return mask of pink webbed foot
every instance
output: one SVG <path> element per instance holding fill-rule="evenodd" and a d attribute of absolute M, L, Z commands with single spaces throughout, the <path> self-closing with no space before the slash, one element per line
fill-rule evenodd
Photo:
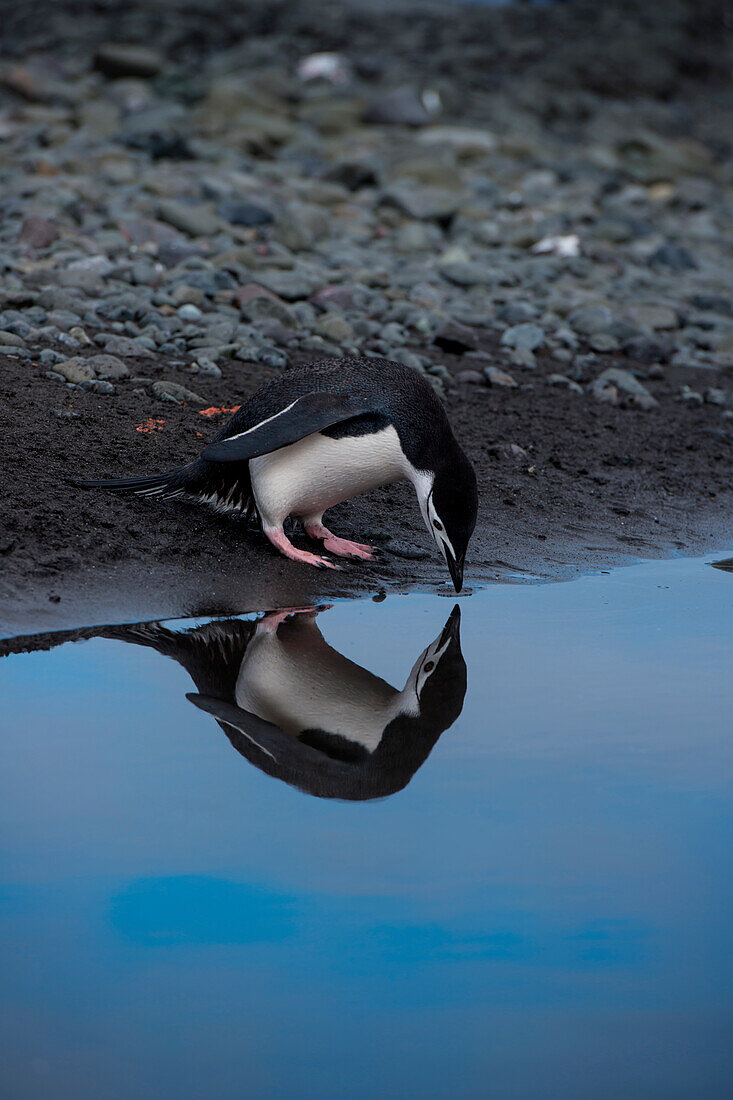
<path fill-rule="evenodd" d="M 338 556 L 355 558 L 363 560 L 374 560 L 376 555 L 374 550 L 371 546 L 358 543 L 338 537 L 321 524 L 305 524 L 306 535 L 314 539 L 323 540 L 324 549 Z"/>
<path fill-rule="evenodd" d="M 296 548 L 287 537 L 282 529 L 266 530 L 265 534 L 269 541 L 285 556 L 294 561 L 320 568 L 327 568 L 338 570 L 342 568 L 327 558 Z"/>

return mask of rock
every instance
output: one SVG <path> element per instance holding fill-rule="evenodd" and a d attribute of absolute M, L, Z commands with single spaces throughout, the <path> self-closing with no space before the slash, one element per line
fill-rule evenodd
<path fill-rule="evenodd" d="M 282 301 L 274 293 L 263 286 L 256 283 L 250 282 L 237 287 L 232 294 L 233 303 L 241 308 L 246 303 L 258 298 L 268 298 L 275 301 Z"/>
<path fill-rule="evenodd" d="M 196 306 L 202 305 L 206 298 L 204 292 L 200 287 L 196 287 L 185 284 L 180 284 L 172 292 L 171 297 L 177 305 L 192 304 Z"/>
<path fill-rule="evenodd" d="M 432 187 L 423 187 L 407 183 L 399 183 L 391 186 L 383 192 L 380 200 L 382 205 L 395 208 L 410 217 L 419 220 L 433 220 L 443 224 L 449 222 L 458 210 L 460 203 L 459 197 L 455 192 Z"/>
<path fill-rule="evenodd" d="M 528 452 L 518 444 L 511 442 L 498 442 L 488 446 L 488 452 L 495 458 L 506 461 L 516 462 L 523 462 L 528 459 Z"/>
<path fill-rule="evenodd" d="M 440 326 L 433 339 L 433 344 L 442 350 L 451 354 L 460 355 L 477 347 L 478 339 L 475 331 L 470 327 L 450 318 Z"/>
<path fill-rule="evenodd" d="M 10 332 L 0 330 L 0 345 L 6 347 L 25 348 L 26 344 L 22 337 Z"/>
<path fill-rule="evenodd" d="M 201 320 L 203 316 L 202 312 L 195 304 L 188 303 L 178 307 L 177 314 L 183 321 L 196 323 Z"/>
<path fill-rule="evenodd" d="M 20 241 L 35 249 L 44 249 L 60 238 L 60 232 L 58 227 L 51 219 L 37 215 L 29 215 L 23 222 L 18 237 Z"/>
<path fill-rule="evenodd" d="M 580 237 L 576 234 L 569 234 L 543 237 L 532 246 L 532 253 L 537 254 L 557 255 L 562 258 L 568 258 L 580 256 Z"/>
<path fill-rule="evenodd" d="M 599 386 L 614 385 L 618 390 L 631 395 L 651 396 L 646 388 L 631 372 L 618 368 L 611 367 L 604 370 L 592 383 L 590 387 Z"/>
<path fill-rule="evenodd" d="M 5 355 L 10 355 L 16 358 L 27 359 L 31 358 L 31 353 L 28 349 L 19 347 L 14 345 L 4 345 L 0 344 L 0 354 Z"/>
<path fill-rule="evenodd" d="M 295 301 L 308 298 L 321 288 L 323 280 L 317 276 L 298 269 L 292 271 L 272 269 L 257 271 L 255 277 L 258 283 L 287 301 Z"/>
<path fill-rule="evenodd" d="M 348 84 L 352 78 L 351 64 L 347 57 L 334 52 L 317 52 L 309 55 L 299 61 L 296 70 L 299 79 L 305 82 L 321 80 L 337 86 Z"/>
<path fill-rule="evenodd" d="M 240 304 L 240 309 L 243 317 L 250 322 L 276 321 L 286 328 L 295 329 L 300 327 L 299 322 L 292 309 L 288 307 L 285 303 L 274 295 L 270 295 L 261 288 L 256 288 L 262 291 L 261 295 L 249 297 Z"/>
<path fill-rule="evenodd" d="M 271 224 L 274 220 L 274 215 L 269 209 L 254 203 L 237 200 L 228 200 L 220 203 L 217 209 L 219 216 L 232 225 L 251 227 L 260 227 Z"/>
<path fill-rule="evenodd" d="M 331 340 L 340 345 L 351 344 L 354 338 L 352 326 L 348 322 L 340 313 L 332 312 L 326 314 L 317 321 L 316 332 L 327 340 Z"/>
<path fill-rule="evenodd" d="M 176 126 L 168 127 L 160 127 L 152 120 L 147 120 L 144 126 L 139 122 L 132 132 L 125 134 L 122 139 L 128 147 L 147 153 L 154 160 L 167 158 L 177 160 L 194 159 L 195 155 L 192 151 L 185 136 Z M 118 182 L 130 182 L 125 177 Z"/>
<path fill-rule="evenodd" d="M 567 319 L 568 323 L 574 331 L 586 336 L 607 331 L 614 324 L 614 316 L 610 309 L 604 305 L 579 307 L 571 312 Z"/>
<path fill-rule="evenodd" d="M 199 357 L 197 360 L 197 365 L 199 369 L 199 373 L 203 376 L 213 377 L 219 379 L 223 376 L 220 368 L 210 359 L 206 357 Z"/>
<path fill-rule="evenodd" d="M 648 364 L 667 361 L 669 357 L 669 346 L 656 338 L 640 336 L 632 338 L 624 343 L 623 350 L 626 356 L 638 362 Z"/>
<path fill-rule="evenodd" d="M 696 309 L 705 312 L 710 311 L 728 317 L 733 317 L 733 298 L 723 295 L 705 293 L 692 295 L 689 300 L 691 305 Z"/>
<path fill-rule="evenodd" d="M 497 320 L 505 323 L 510 326 L 516 326 L 528 322 L 533 321 L 537 315 L 537 311 L 530 303 L 516 300 L 508 302 L 499 308 L 496 314 Z"/>
<path fill-rule="evenodd" d="M 111 355 L 138 357 L 150 357 L 155 353 L 139 339 L 114 334 L 102 333 L 95 336 L 95 342 L 104 347 L 105 351 Z"/>
<path fill-rule="evenodd" d="M 511 353 L 510 360 L 511 364 L 518 367 L 531 370 L 535 370 L 537 365 L 536 358 L 532 350 L 527 347 L 520 346 L 513 349 Z"/>
<path fill-rule="evenodd" d="M 698 392 L 693 390 L 687 385 L 683 385 L 680 390 L 680 400 L 685 403 L 691 406 L 701 406 L 703 403 L 703 396 Z"/>
<path fill-rule="evenodd" d="M 500 341 L 502 346 L 512 348 L 521 348 L 533 351 L 543 344 L 545 337 L 542 327 L 532 322 L 526 322 L 511 327 L 505 330 Z"/>
<path fill-rule="evenodd" d="M 609 383 L 597 380 L 590 385 L 589 389 L 593 396 L 600 402 L 614 405 L 618 405 L 618 391 L 616 387 Z"/>
<path fill-rule="evenodd" d="M 600 332 L 591 336 L 588 341 L 589 347 L 594 351 L 600 353 L 609 353 L 618 350 L 619 346 L 619 340 L 610 333 Z"/>
<path fill-rule="evenodd" d="M 665 306 L 640 304 L 631 306 L 627 312 L 630 321 L 641 328 L 656 330 L 666 330 L 678 328 L 678 319 L 674 310 Z"/>
<path fill-rule="evenodd" d="M 393 346 L 403 346 L 407 341 L 407 335 L 403 327 L 396 322 L 389 322 L 381 328 L 380 338 L 384 341 Z"/>
<path fill-rule="evenodd" d="M 219 219 L 208 207 L 201 204 L 190 204 L 172 199 L 164 199 L 158 203 L 158 216 L 164 221 L 189 236 L 194 237 L 214 235 L 219 231 L 220 223 Z"/>
<path fill-rule="evenodd" d="M 729 399 L 728 395 L 725 390 L 718 388 L 711 387 L 705 390 L 704 397 L 705 403 L 714 405 L 724 407 L 732 403 Z"/>
<path fill-rule="evenodd" d="M 516 388 L 518 384 L 511 375 L 494 366 L 486 366 L 483 371 L 483 375 L 486 382 L 490 385 L 511 388 Z"/>
<path fill-rule="evenodd" d="M 55 364 L 64 360 L 64 356 L 55 350 L 49 348 L 45 348 L 40 352 L 39 359 L 42 366 L 54 366 Z"/>
<path fill-rule="evenodd" d="M 420 132 L 417 139 L 418 144 L 429 147 L 437 145 L 447 146 L 455 150 L 460 157 L 467 158 L 489 154 L 495 150 L 497 142 L 493 134 L 486 130 L 468 127 L 444 125 L 427 127 Z"/>
<path fill-rule="evenodd" d="M 62 408 L 60 409 L 52 409 L 50 414 L 58 419 L 67 420 L 80 418 L 80 413 L 70 408 Z"/>
<path fill-rule="evenodd" d="M 92 341 L 87 334 L 84 329 L 78 326 L 72 326 L 69 331 L 69 336 L 77 340 L 82 345 L 91 346 Z"/>
<path fill-rule="evenodd" d="M 159 74 L 164 67 L 164 60 L 161 54 L 153 48 L 142 45 L 107 42 L 98 47 L 95 57 L 95 68 L 106 76 L 113 79 L 127 77 L 151 78 Z"/>
<path fill-rule="evenodd" d="M 73 357 L 54 364 L 54 372 L 62 377 L 68 382 L 79 385 L 84 382 L 90 381 L 95 378 L 95 372 L 93 367 L 87 359 L 80 357 Z"/>
<path fill-rule="evenodd" d="M 116 392 L 115 388 L 111 382 L 98 379 L 92 379 L 81 383 L 82 389 L 108 396 L 113 396 Z"/>
<path fill-rule="evenodd" d="M 59 281 L 61 285 L 92 291 L 101 286 L 106 278 L 114 271 L 114 265 L 106 256 L 98 255 L 83 258 L 72 262 L 59 273 Z"/>
<path fill-rule="evenodd" d="M 370 187 L 378 185 L 379 177 L 375 166 L 368 160 L 359 160 L 355 158 L 349 158 L 340 160 L 326 171 L 322 178 L 330 182 L 337 183 L 352 191 L 357 191 L 364 187 Z"/>
<path fill-rule="evenodd" d="M 549 385 L 565 388 L 574 393 L 583 394 L 583 389 L 581 385 L 564 375 L 555 373 L 548 376 L 547 381 Z"/>
<path fill-rule="evenodd" d="M 425 94 L 420 94 L 415 88 L 404 86 L 380 95 L 371 102 L 364 111 L 363 120 L 369 124 L 384 125 L 402 125 L 416 127 L 423 126 L 430 122 L 435 112 L 430 110 L 425 101 Z"/>
<path fill-rule="evenodd" d="M 679 272 L 698 268 L 697 262 L 688 249 L 681 245 L 670 242 L 666 242 L 654 251 L 648 259 L 649 266 L 653 268 L 668 268 L 673 271 Z"/>
<path fill-rule="evenodd" d="M 484 263 L 472 261 L 448 261 L 439 263 L 439 271 L 446 280 L 458 286 L 469 287 L 480 285 L 492 286 L 499 282 L 501 274 L 498 270 Z"/>
<path fill-rule="evenodd" d="M 423 363 L 418 355 L 408 349 L 403 347 L 398 349 L 392 353 L 391 358 L 400 363 L 420 373 L 424 373 Z M 449 375 L 447 380 L 452 381 Z"/>
<path fill-rule="evenodd" d="M 159 245 L 170 242 L 184 244 L 189 248 L 191 247 L 177 231 L 171 226 L 153 218 L 131 218 L 122 220 L 118 223 L 120 232 L 126 241 L 136 245 L 151 244 Z"/>
<path fill-rule="evenodd" d="M 631 403 L 646 411 L 658 407 L 659 403 L 651 394 L 636 394 L 631 396 Z"/>
<path fill-rule="evenodd" d="M 278 236 L 284 245 L 294 251 L 310 250 L 329 234 L 331 221 L 327 212 L 320 207 L 310 203 L 290 202 L 277 219 Z"/>
<path fill-rule="evenodd" d="M 327 286 L 317 292 L 311 299 L 312 304 L 320 310 L 336 309 L 345 311 L 365 307 L 367 295 L 363 289 L 359 290 L 347 284 Z"/>
<path fill-rule="evenodd" d="M 456 380 L 460 383 L 467 384 L 481 384 L 484 380 L 482 373 L 476 370 L 469 370 L 460 371 L 456 376 Z"/>
<path fill-rule="evenodd" d="M 128 377 L 130 372 L 126 364 L 114 355 L 110 354 L 99 354 L 90 357 L 83 361 L 91 366 L 97 376 L 103 379 L 118 379 Z"/>
<path fill-rule="evenodd" d="M 258 351 L 257 358 L 258 361 L 273 369 L 286 369 L 288 361 L 286 354 L 279 349 L 265 346 Z"/>
<path fill-rule="evenodd" d="M 156 397 L 178 404 L 188 403 L 202 408 L 206 403 L 205 399 L 182 385 L 173 381 L 160 381 L 152 383 L 152 391 Z"/>

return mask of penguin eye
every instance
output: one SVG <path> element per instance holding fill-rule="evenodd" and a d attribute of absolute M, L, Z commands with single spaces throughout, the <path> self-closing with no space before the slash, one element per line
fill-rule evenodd
<path fill-rule="evenodd" d="M 434 527 L 438 530 L 441 531 L 443 530 L 443 526 L 439 520 L 435 519 L 434 518 L 433 523 Z"/>
<path fill-rule="evenodd" d="M 433 670 L 435 666 L 434 662 L 432 661 L 427 661 L 424 667 L 424 672 L 429 672 Z"/>

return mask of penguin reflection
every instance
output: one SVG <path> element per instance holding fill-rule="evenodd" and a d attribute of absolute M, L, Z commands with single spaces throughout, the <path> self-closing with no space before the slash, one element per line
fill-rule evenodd
<path fill-rule="evenodd" d="M 187 696 L 196 706 L 214 716 L 235 749 L 261 770 L 318 797 L 363 800 L 386 796 L 404 788 L 429 754 L 441 733 L 451 726 L 461 712 L 466 688 L 466 668 L 459 644 L 460 611 L 456 605 L 440 635 L 419 655 L 401 692 L 336 651 L 325 640 L 317 624 L 315 608 L 269 613 L 257 622 L 235 620 L 213 623 L 180 633 L 156 623 L 106 631 L 106 635 L 148 645 L 184 665 L 199 691 Z"/>

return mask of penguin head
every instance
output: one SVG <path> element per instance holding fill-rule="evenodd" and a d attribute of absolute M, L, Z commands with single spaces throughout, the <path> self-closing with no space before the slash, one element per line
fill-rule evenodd
<path fill-rule="evenodd" d="M 467 548 L 475 527 L 478 507 L 477 483 L 474 468 L 461 451 L 454 460 L 437 470 L 425 498 L 421 502 L 421 508 L 426 526 L 447 564 L 456 592 L 462 589 L 464 565 Z"/>

